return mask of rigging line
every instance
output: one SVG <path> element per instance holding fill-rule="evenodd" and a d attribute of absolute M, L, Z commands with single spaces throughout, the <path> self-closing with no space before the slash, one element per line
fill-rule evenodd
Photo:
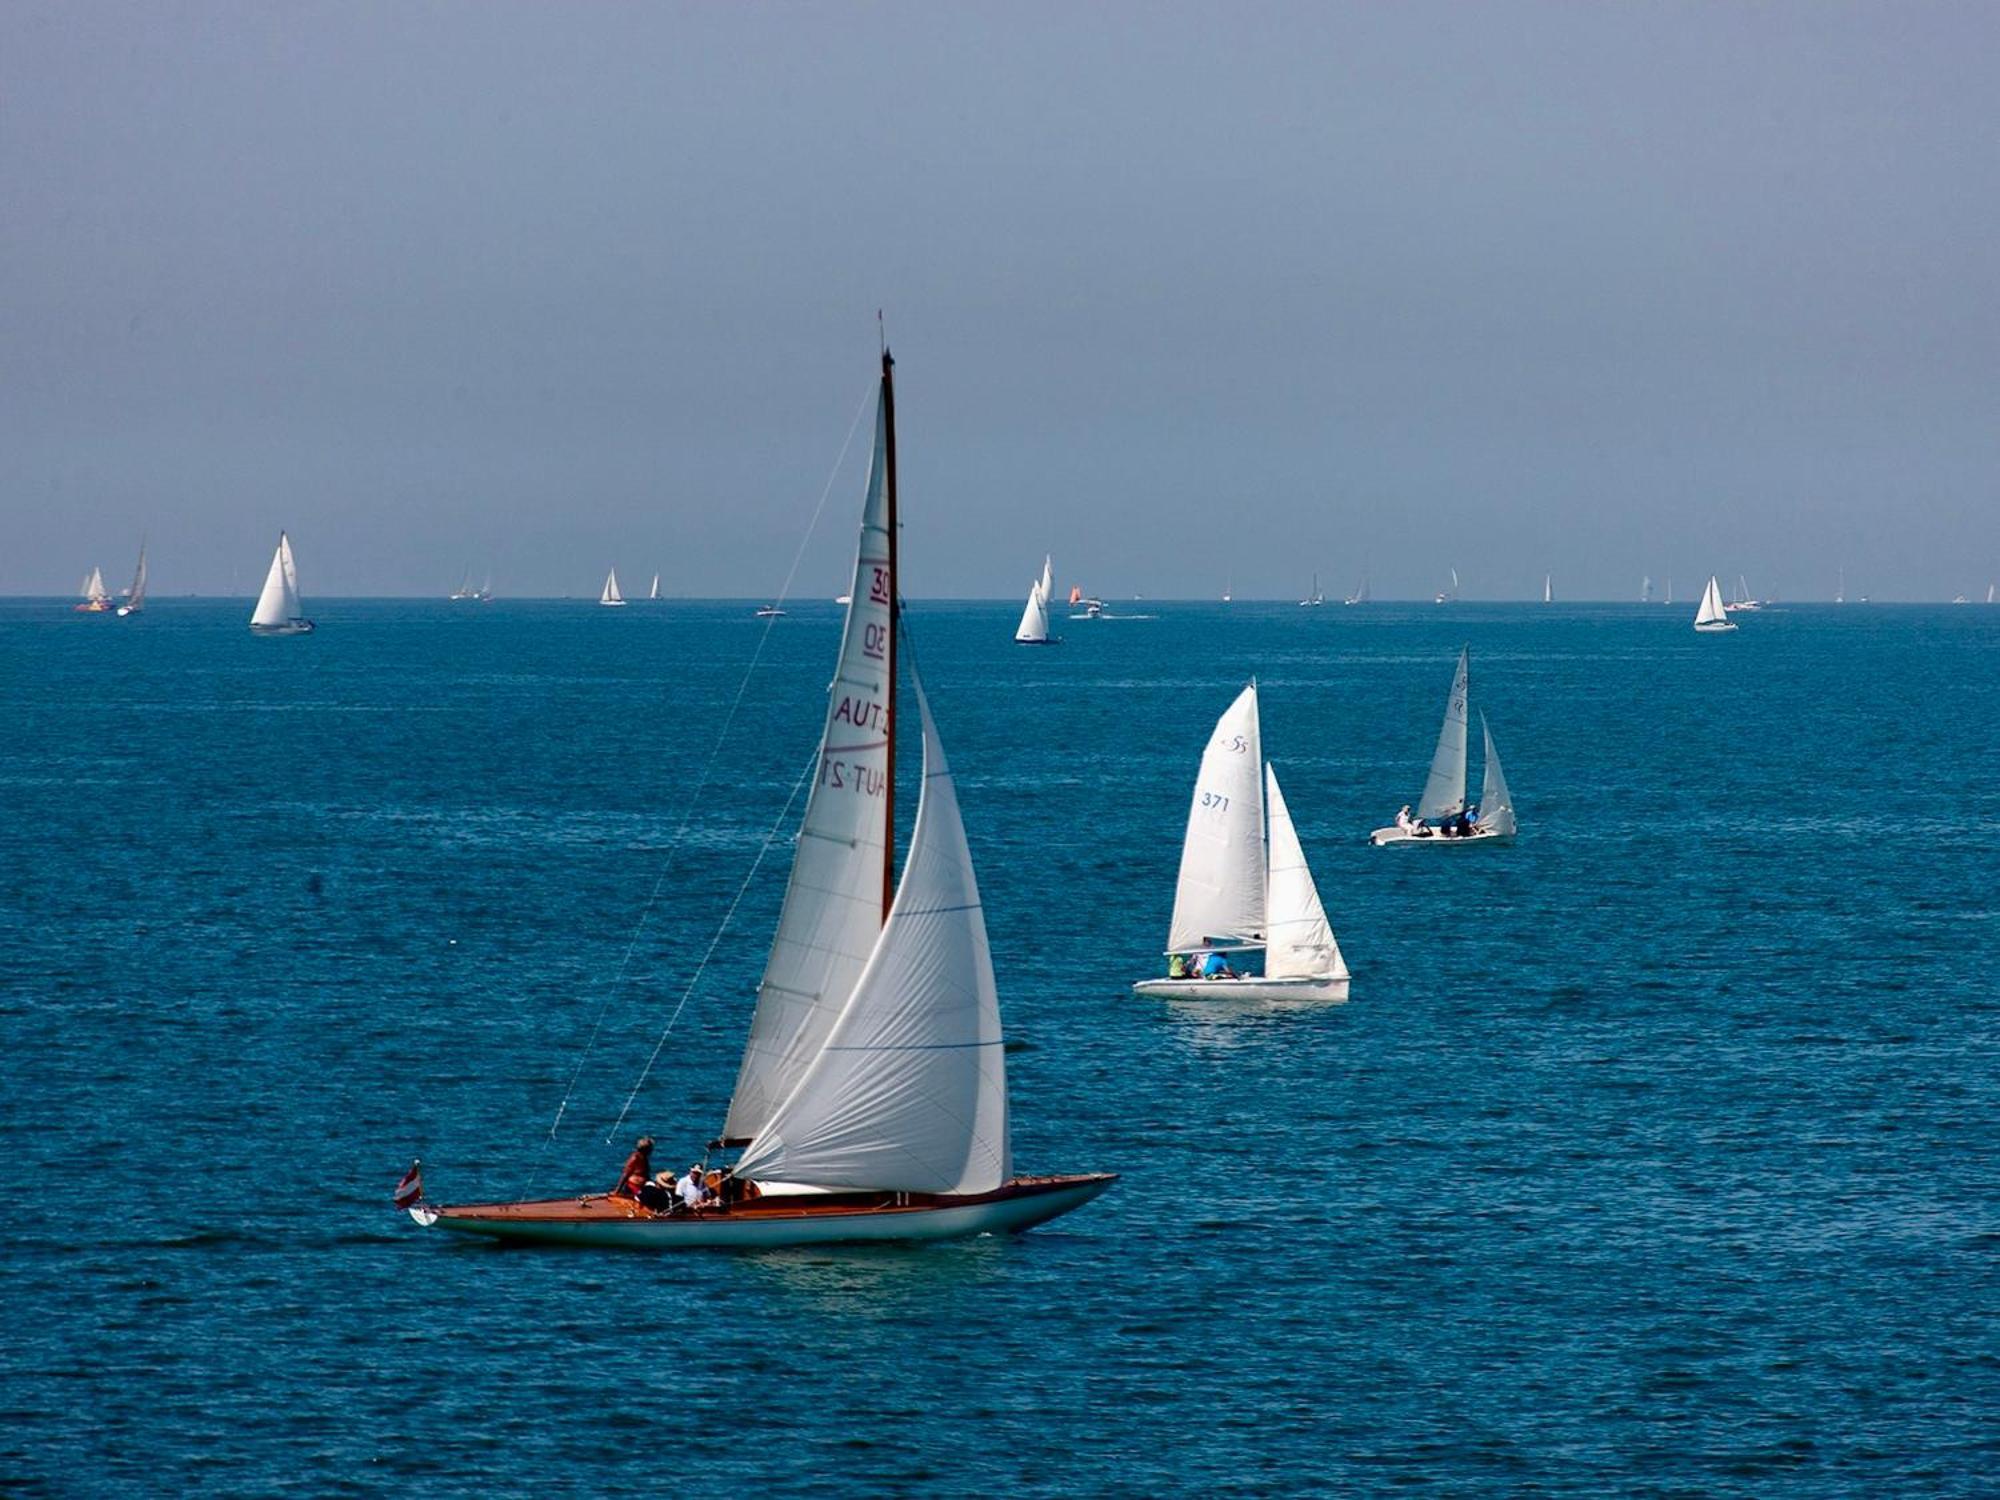
<path fill-rule="evenodd" d="M 711 959 L 719 948 L 733 918 L 764 860 L 786 824 L 800 792 L 815 775 L 823 757 L 817 746 L 812 757 L 795 782 L 784 806 L 771 828 L 717 928 L 712 940 L 691 974 L 679 1000 L 670 1016 L 616 1120 L 611 1125 L 605 1139 L 607 1144 L 612 1142 L 623 1124 Z"/>
<path fill-rule="evenodd" d="M 628 944 L 606 988 L 586 1043 L 577 1060 L 544 1142 L 534 1170 L 538 1172 L 555 1140 L 585 1064 L 596 1043 L 613 997 L 623 978 L 658 897 L 674 867 L 685 834 L 709 779 L 777 619 L 768 616 L 698 780 L 695 792 L 684 805 L 683 817 L 669 844 L 663 864 L 637 920 Z M 872 379 L 867 384 L 795 554 L 778 597 L 779 604 L 785 600 L 837 478 L 875 385 Z"/>

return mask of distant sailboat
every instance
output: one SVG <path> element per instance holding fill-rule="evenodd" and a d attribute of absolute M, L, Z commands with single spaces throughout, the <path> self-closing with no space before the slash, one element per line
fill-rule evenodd
<path fill-rule="evenodd" d="M 295 562 L 287 534 L 282 530 L 270 568 L 250 622 L 251 632 L 262 635 L 290 635 L 310 633 L 315 629 L 314 621 L 304 618 Z"/>
<path fill-rule="evenodd" d="M 1017 644 L 1044 645 L 1056 644 L 1059 638 L 1052 638 L 1049 632 L 1048 595 L 1050 575 L 1050 564 L 1046 561 L 1041 578 L 1030 583 L 1025 606 L 1014 639 Z"/>
<path fill-rule="evenodd" d="M 1453 846 L 1512 839 L 1518 830 L 1511 799 L 1483 713 L 1485 763 L 1481 799 L 1469 832 L 1447 833 L 1468 809 L 1466 790 L 1469 690 L 1469 648 L 1461 650 L 1439 738 L 1414 818 L 1406 807 L 1399 812 L 1394 825 L 1373 830 L 1369 841 L 1375 846 L 1400 845 Z M 1432 819 L 1440 820 L 1437 829 L 1428 825 Z"/>
<path fill-rule="evenodd" d="M 117 617 L 125 617 L 144 611 L 147 580 L 147 547 L 143 539 L 132 585 L 126 595 L 125 600 L 116 610 Z"/>
<path fill-rule="evenodd" d="M 1450 570 L 1451 582 L 1448 589 L 1440 592 L 1435 596 L 1434 603 L 1440 605 L 1454 602 L 1458 599 L 1460 587 L 1459 577 L 1454 568 Z"/>
<path fill-rule="evenodd" d="M 1312 575 L 1312 584 L 1308 596 L 1298 601 L 1301 607 L 1322 607 L 1325 601 L 1323 592 L 1320 587 L 1316 570 Z"/>
<path fill-rule="evenodd" d="M 479 602 L 482 598 L 480 591 L 474 589 L 471 583 L 470 566 L 464 570 L 460 584 L 448 597 L 449 602 Z"/>
<path fill-rule="evenodd" d="M 1712 575 L 1703 594 L 1694 624 L 1695 630 L 1703 632 L 1735 631 L 1739 626 L 1726 618 L 1726 609 L 1722 601 L 1717 577 Z"/>
<path fill-rule="evenodd" d="M 1346 598 L 1343 604 L 1351 606 L 1370 603 L 1370 590 L 1368 573 L 1365 569 L 1355 592 Z"/>
<path fill-rule="evenodd" d="M 620 591 L 614 568 L 609 571 L 600 597 L 599 604 L 606 607 L 624 607 L 627 602 Z"/>
<path fill-rule="evenodd" d="M 1192 957 L 1198 969 L 1219 958 L 1216 968 L 1263 970 L 1212 978 L 1193 974 L 1136 982 L 1133 991 L 1142 996 L 1182 999 L 1344 999 L 1351 977 L 1329 924 L 1273 768 L 1262 760 L 1257 691 L 1253 680 L 1220 718 L 1201 761 L 1187 826 L 1168 940 L 1169 956 L 1182 968 Z"/>
<path fill-rule="evenodd" d="M 1652 580 L 1649 574 L 1642 579 L 1642 590 L 1640 602 L 1649 605 L 1652 601 Z"/>
<path fill-rule="evenodd" d="M 1112 1185 L 1112 1174 L 1014 1175 L 1005 1047 L 993 960 L 954 781 L 917 673 L 909 671 L 923 744 L 920 792 L 899 882 L 895 870 L 900 605 L 891 364 L 885 351 L 875 441 L 851 589 L 817 761 L 781 908 L 722 1131 L 708 1149 L 742 1154 L 711 1177 L 716 1201 L 692 1208 L 610 1194 L 570 1194 L 538 1201 L 447 1206 L 403 1199 L 416 1223 L 464 1234 L 532 1242 L 656 1248 L 761 1248 L 850 1241 L 930 1240 L 1023 1230 L 1079 1207 Z"/>
<path fill-rule="evenodd" d="M 1836 593 L 1833 600 L 1836 605 L 1844 605 L 1845 601 L 1844 570 L 1844 564 L 1838 570 Z"/>
<path fill-rule="evenodd" d="M 1724 606 L 1725 612 L 1754 612 L 1761 609 L 1762 602 L 1751 597 L 1744 576 L 1740 574 L 1733 599 Z"/>
<path fill-rule="evenodd" d="M 656 572 L 652 577 L 651 586 L 647 598 L 649 602 L 658 602 L 660 598 L 660 575 Z"/>
<path fill-rule="evenodd" d="M 103 581 L 101 569 L 94 567 L 83 582 L 80 591 L 84 601 L 73 607 L 75 612 L 102 613 L 112 611 L 112 601 Z"/>
<path fill-rule="evenodd" d="M 1553 603 L 1552 588 L 1552 574 L 1545 574 L 1544 592 L 1541 600 L 1545 605 Z"/>

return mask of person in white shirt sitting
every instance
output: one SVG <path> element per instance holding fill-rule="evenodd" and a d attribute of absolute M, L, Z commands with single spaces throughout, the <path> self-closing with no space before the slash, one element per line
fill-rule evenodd
<path fill-rule="evenodd" d="M 704 1185 L 700 1163 L 691 1166 L 678 1185 L 678 1194 L 683 1205 L 689 1209 L 699 1208 L 706 1200 L 707 1191 Z"/>

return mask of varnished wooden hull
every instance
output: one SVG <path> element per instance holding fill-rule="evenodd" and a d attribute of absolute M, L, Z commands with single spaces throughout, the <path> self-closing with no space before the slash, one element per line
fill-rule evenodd
<path fill-rule="evenodd" d="M 813 1244 L 938 1240 L 1025 1230 L 1083 1205 L 1117 1180 L 1113 1173 L 1015 1179 L 992 1194 L 972 1196 L 873 1194 L 773 1195 L 726 1209 L 668 1215 L 650 1212 L 631 1200 L 601 1195 L 530 1202 L 456 1206 L 419 1204 L 409 1211 L 418 1224 L 476 1237 L 541 1244 L 648 1249 L 761 1249 Z"/>

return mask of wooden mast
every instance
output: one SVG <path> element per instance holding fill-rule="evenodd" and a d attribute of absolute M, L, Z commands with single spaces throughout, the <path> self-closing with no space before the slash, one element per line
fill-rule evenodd
<path fill-rule="evenodd" d="M 882 350 L 881 398 L 885 436 L 885 490 L 889 595 L 888 613 L 886 725 L 885 857 L 883 866 L 882 917 L 886 924 L 893 900 L 895 885 L 895 823 L 897 642 L 899 622 L 897 479 L 896 443 L 892 377 L 893 359 L 885 343 Z"/>

